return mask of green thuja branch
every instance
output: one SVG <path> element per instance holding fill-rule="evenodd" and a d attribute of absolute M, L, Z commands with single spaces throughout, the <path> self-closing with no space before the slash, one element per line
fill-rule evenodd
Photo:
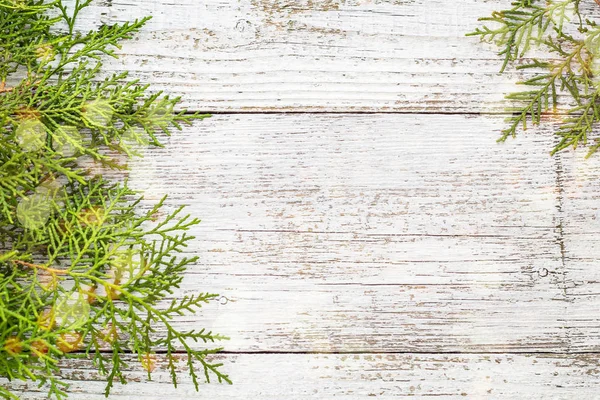
<path fill-rule="evenodd" d="M 567 18 L 566 14 L 570 8 L 578 7 L 578 2 L 567 0 L 555 2 L 550 2 L 541 6 L 535 4 L 534 0 L 515 1 L 511 9 L 495 12 L 489 17 L 482 17 L 479 21 L 490 22 L 498 26 L 491 28 L 485 25 L 481 28 L 477 28 L 475 32 L 467 34 L 473 36 L 480 36 L 482 40 L 493 41 L 501 47 L 499 54 L 504 57 L 501 72 L 505 70 L 508 63 L 524 56 L 531 46 L 541 43 L 550 27 L 562 32 L 563 25 Z"/>
<path fill-rule="evenodd" d="M 126 181 L 112 183 L 92 172 L 92 164 L 119 170 L 146 145 L 161 146 L 161 137 L 207 115 L 174 112 L 179 99 L 148 92 L 149 87 L 127 79 L 127 72 L 101 78 L 103 58 L 114 57 L 120 42 L 137 32 L 148 19 L 108 26 L 86 33 L 75 31 L 76 19 L 92 1 L 0 0 L 0 375 L 10 380 L 33 380 L 46 390 L 51 398 L 67 398 L 68 386 L 60 377 L 60 360 L 86 357 L 107 380 L 106 396 L 115 381 L 125 383 L 123 354 L 134 353 L 149 376 L 156 366 L 157 353 L 163 353 L 173 382 L 176 386 L 180 367 L 175 360 L 181 356 L 197 390 L 202 381 L 231 382 L 218 363 L 211 362 L 209 356 L 221 348 L 206 345 L 227 338 L 206 330 L 179 330 L 172 318 L 195 313 L 217 296 L 208 292 L 176 297 L 187 267 L 198 260 L 184 255 L 184 249 L 194 238 L 188 232 L 200 221 L 185 214 L 182 207 L 159 219 L 165 198 L 144 213 L 140 208 L 141 197 L 128 187 Z M 7 386 L 0 386 L 0 397 L 15 399 L 20 397 Z"/>
<path fill-rule="evenodd" d="M 560 120 L 557 133 L 559 140 L 551 153 L 555 153 L 564 149 L 588 144 L 593 135 L 593 127 L 600 119 L 600 28 L 590 15 L 586 16 L 583 10 L 599 12 L 598 1 L 567 0 L 553 1 L 526 0 L 513 2 L 510 9 L 495 12 L 489 17 L 480 18 L 485 24 L 467 36 L 479 36 L 484 41 L 496 44 L 500 49 L 498 54 L 502 57 L 500 71 L 504 72 L 509 66 L 529 76 L 518 83 L 524 86 L 524 90 L 505 96 L 510 103 L 506 110 L 512 114 L 507 119 L 508 126 L 503 130 L 499 142 L 515 136 L 520 129 L 525 130 L 528 123 L 539 124 L 544 114 L 553 114 Z M 600 141 L 595 137 L 595 143 L 589 147 L 588 157 L 600 148 Z M 565 114 L 564 119 L 559 116 Z"/>

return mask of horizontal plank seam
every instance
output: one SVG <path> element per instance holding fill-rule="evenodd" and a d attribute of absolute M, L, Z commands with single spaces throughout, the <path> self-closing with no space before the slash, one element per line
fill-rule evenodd
<path fill-rule="evenodd" d="M 498 111 L 482 112 L 458 111 L 430 111 L 424 110 L 412 111 L 392 110 L 388 111 L 384 110 L 372 110 L 374 111 L 360 110 L 345 111 L 343 110 L 336 111 L 326 110 L 288 110 L 238 110 L 219 111 L 203 110 L 193 110 L 188 108 L 183 110 L 183 114 L 200 114 L 221 115 L 225 116 L 230 115 L 302 115 L 306 114 L 325 115 L 383 115 L 387 116 L 394 115 L 454 115 L 477 116 L 502 116 L 506 117 L 519 115 L 522 113 L 511 113 Z M 580 115 L 578 112 L 553 112 L 551 113 L 541 113 L 542 118 L 545 116 L 552 117 L 565 115 L 564 116 Z"/>
<path fill-rule="evenodd" d="M 408 115 L 451 115 L 513 115 L 513 113 L 499 112 L 483 112 L 451 111 L 428 111 L 424 110 L 414 111 L 375 110 L 371 111 L 366 110 L 344 111 L 316 110 L 243 110 L 219 111 L 186 109 L 184 114 L 202 113 L 216 115 L 263 114 L 267 115 L 288 114 L 294 115 L 301 114 L 337 114 L 341 115 L 350 114 L 368 114 L 366 115 L 380 114 L 387 115 L 391 114 Z"/>
<path fill-rule="evenodd" d="M 261 350 L 259 351 L 221 351 L 212 355 L 375 355 L 379 354 L 400 355 L 492 355 L 537 355 L 560 356 L 595 355 L 600 356 L 600 352 L 596 351 L 533 351 L 529 350 L 517 351 L 439 351 L 388 351 L 384 350 L 378 351 L 357 351 L 353 350 L 343 351 L 332 351 L 328 352 L 322 351 L 269 351 Z M 180 351 L 173 351 L 169 354 L 178 355 L 183 355 L 188 354 L 182 350 Z M 154 354 L 161 355 L 167 355 L 167 350 L 157 350 Z M 122 354 L 132 355 L 136 353 L 129 351 L 123 351 Z M 112 351 L 103 350 L 99 353 L 106 354 L 112 354 Z M 85 354 L 85 352 L 74 352 L 70 354 Z"/>
<path fill-rule="evenodd" d="M 566 356 L 579 355 L 600 355 L 599 351 L 576 351 L 572 352 L 558 351 L 553 352 L 551 351 L 488 351 L 484 352 L 480 351 L 443 351 L 439 352 L 425 351 L 370 351 L 366 352 L 354 351 L 347 351 L 318 352 L 302 351 L 227 351 L 223 351 L 216 354 L 241 355 L 279 354 L 320 355 L 344 355 L 353 354 L 361 355 L 378 354 L 423 355 L 507 355 L 562 355 Z"/>

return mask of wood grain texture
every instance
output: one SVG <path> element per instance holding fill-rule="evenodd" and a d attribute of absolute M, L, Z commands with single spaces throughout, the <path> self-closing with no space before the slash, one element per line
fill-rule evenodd
<path fill-rule="evenodd" d="M 116 387 L 113 399 L 293 399 L 436 397 L 445 398 L 564 399 L 597 397 L 599 385 L 600 302 L 600 250 L 596 238 L 600 231 L 600 157 L 585 161 L 581 151 L 548 157 L 554 143 L 552 122 L 504 144 L 495 144 L 504 116 L 480 116 L 504 111 L 503 94 L 515 90 L 516 73 L 498 74 L 499 60 L 494 48 L 463 36 L 477 25 L 477 18 L 509 5 L 510 1 L 388 0 L 181 0 L 99 0 L 84 14 L 80 30 L 152 14 L 150 24 L 120 51 L 121 59 L 106 62 L 107 73 L 126 71 L 157 89 L 183 96 L 182 107 L 230 114 L 214 116 L 166 140 L 167 147 L 147 151 L 145 157 L 131 162 L 130 183 L 145 192 L 144 207 L 169 194 L 169 209 L 183 204 L 204 222 L 192 231 L 198 239 L 186 250 L 202 257 L 187 275 L 179 295 L 209 290 L 222 294 L 198 316 L 176 319 L 178 328 L 208 328 L 233 337 L 223 345 L 233 354 L 220 355 L 235 386 L 207 385 L 198 395 L 184 378 L 179 390 L 172 389 L 163 370 L 148 384 L 139 368 L 129 372 L 130 385 Z M 75 361 L 64 367 L 63 374 L 73 384 L 71 399 L 101 399 L 104 384 L 86 361 Z M 31 384 L 17 384 L 24 400 L 43 398 Z M 233 114 L 234 112 L 311 112 L 307 114 Z M 600 9 L 589 0 L 586 15 L 599 16 Z"/>
<path fill-rule="evenodd" d="M 154 17 L 135 40 L 124 45 L 120 59 L 106 64 L 107 72 L 130 71 L 130 75 L 167 92 L 183 96 L 182 106 L 195 110 L 221 111 L 406 112 L 501 112 L 505 109 L 504 94 L 518 89 L 514 83 L 521 75 L 514 72 L 498 74 L 501 63 L 494 46 L 479 43 L 477 39 L 464 36 L 478 26 L 477 18 L 510 6 L 510 1 L 386 0 L 205 0 L 166 1 L 162 0 L 112 0 L 99 3 L 84 14 L 80 29 L 87 30 L 104 23 L 122 22 L 150 14 Z M 582 3 L 584 14 L 592 18 L 600 15 L 600 9 L 590 1 Z"/>
<path fill-rule="evenodd" d="M 474 354 L 452 355 L 430 354 L 343 354 L 335 355 L 276 354 L 245 354 L 220 356 L 235 380 L 233 386 L 213 384 L 201 386 L 200 393 L 195 392 L 190 381 L 184 378 L 177 389 L 171 387 L 167 371 L 159 369 L 153 375 L 153 383 L 148 383 L 146 374 L 138 367 L 127 373 L 130 383 L 124 386 L 116 384 L 111 399 L 183 400 L 194 399 L 232 399 L 297 400 L 343 398 L 351 400 L 411 398 L 480 399 L 586 399 L 596 398 L 600 386 L 598 354 L 570 356 L 552 355 L 486 355 Z M 62 372 L 72 385 L 70 400 L 100 400 L 105 398 L 103 394 L 104 384 L 86 362 L 75 362 Z M 45 398 L 33 386 L 23 385 L 22 400 L 36 400 Z M 132 367 L 138 363 L 132 359 Z"/>
<path fill-rule="evenodd" d="M 559 179 L 558 186 L 564 200 L 561 205 L 564 217 L 561 222 L 561 228 L 564 233 L 564 257 L 568 272 L 565 276 L 565 291 L 570 301 L 577 305 L 572 312 L 572 323 L 569 329 L 569 335 L 572 345 L 577 347 L 584 343 L 594 343 L 587 348 L 597 349 L 600 342 L 600 318 L 597 312 L 600 296 L 600 270 L 598 262 L 600 258 L 600 248 L 598 241 L 600 230 L 600 157 L 585 159 L 586 151 L 562 153 L 560 157 Z"/>
<path fill-rule="evenodd" d="M 513 352 L 582 350 L 595 346 L 597 342 L 583 339 L 573 348 L 568 333 L 571 308 L 578 307 L 565 297 L 565 267 L 561 252 L 559 192 L 556 186 L 558 160 L 547 156 L 554 140 L 548 131 L 538 131 L 501 145 L 494 142 L 502 117 L 382 115 L 297 115 L 215 116 L 170 138 L 165 148 L 151 151 L 132 165 L 131 185 L 145 191 L 148 205 L 168 192 L 172 205 L 189 204 L 188 212 L 202 217 L 203 223 L 192 232 L 198 239 L 188 251 L 202 255 L 199 264 L 191 269 L 182 289 L 185 294 L 209 288 L 225 296 L 198 318 L 179 319 L 179 323 L 189 328 L 207 326 L 234 338 L 225 345 L 229 351 L 509 351 Z"/>

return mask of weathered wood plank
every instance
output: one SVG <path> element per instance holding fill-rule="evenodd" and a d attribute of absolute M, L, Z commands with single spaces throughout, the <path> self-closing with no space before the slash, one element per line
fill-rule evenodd
<path fill-rule="evenodd" d="M 586 150 L 582 149 L 574 152 L 562 153 L 558 159 L 559 163 L 560 216 L 561 228 L 563 232 L 564 260 L 567 272 L 563 283 L 567 299 L 573 304 L 568 332 L 570 344 L 578 348 L 597 349 L 600 342 L 600 318 L 597 311 L 600 300 L 600 247 L 598 243 L 600 231 L 600 158 L 597 154 L 585 160 Z"/>
<path fill-rule="evenodd" d="M 497 355 L 473 354 L 453 355 L 431 354 L 354 354 L 332 355 L 279 354 L 245 354 L 220 356 L 235 381 L 233 386 L 213 384 L 202 386 L 200 393 L 195 392 L 189 379 L 183 379 L 177 390 L 170 387 L 168 372 L 159 369 L 153 376 L 154 382 L 148 384 L 146 374 L 138 368 L 127 374 L 130 381 L 127 385 L 116 385 L 110 398 L 159 400 L 182 399 L 233 399 L 288 400 L 341 398 L 348 399 L 438 397 L 446 399 L 483 398 L 506 399 L 589 399 L 596 398 L 600 385 L 598 354 L 565 356 L 557 355 Z M 103 390 L 104 384 L 87 362 L 76 362 L 62 372 L 72 386 L 69 400 L 104 400 Z M 32 384 L 22 385 L 22 400 L 44 399 Z"/>
<path fill-rule="evenodd" d="M 201 262 L 191 270 L 183 288 L 184 292 L 211 289 L 226 296 L 199 317 L 179 320 L 191 328 L 206 326 L 233 337 L 225 346 L 231 351 L 509 351 L 565 350 L 568 346 L 569 303 L 564 301 L 564 270 L 559 242 L 555 160 L 548 156 L 553 140 L 547 132 L 530 135 L 496 146 L 494 129 L 503 123 L 501 117 L 390 115 L 232 115 L 213 117 L 171 138 L 165 148 L 153 151 L 132 166 L 131 183 L 144 190 L 149 204 L 168 192 L 173 205 L 190 203 L 189 211 L 204 219 L 194 233 L 198 241 L 188 250 L 201 255 Z"/>
<path fill-rule="evenodd" d="M 183 106 L 194 110 L 225 111 L 451 112 L 502 112 L 506 105 L 502 96 L 516 88 L 517 73 L 498 74 L 500 61 L 493 46 L 480 44 L 476 38 L 465 38 L 465 34 L 478 26 L 477 18 L 509 6 L 510 1 L 462 1 L 430 0 L 396 1 L 331 0 L 327 1 L 249 0 L 166 1 L 162 0 L 114 0 L 100 3 L 86 12 L 80 28 L 87 31 L 101 23 L 130 20 L 151 14 L 153 18 L 135 41 L 124 44 L 121 59 L 105 64 L 108 71 L 130 71 L 132 76 L 153 84 L 152 88 L 183 96 Z M 598 16 L 600 10 L 590 1 L 585 15 Z"/>

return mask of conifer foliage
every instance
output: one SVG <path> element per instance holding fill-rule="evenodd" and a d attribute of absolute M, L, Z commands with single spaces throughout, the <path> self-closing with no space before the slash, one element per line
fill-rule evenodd
<path fill-rule="evenodd" d="M 90 165 L 100 165 L 106 170 L 124 168 L 125 162 L 144 146 L 160 146 L 162 136 L 206 115 L 173 111 L 179 99 L 150 93 L 148 87 L 127 79 L 127 73 L 103 76 L 102 60 L 114 55 L 119 43 L 139 30 L 148 19 L 102 27 L 90 32 L 79 32 L 75 21 L 93 0 L 0 0 L 0 375 L 6 379 L 34 381 L 52 398 L 65 399 L 69 389 L 60 376 L 60 361 L 72 358 L 87 358 L 107 380 L 107 397 L 114 382 L 124 382 L 125 354 L 134 354 L 149 376 L 161 356 L 176 386 L 179 370 L 187 370 L 197 390 L 201 381 L 231 382 L 209 355 L 221 349 L 202 345 L 226 338 L 205 330 L 180 331 L 173 325 L 173 317 L 194 313 L 217 295 L 208 293 L 179 297 L 175 296 L 186 268 L 197 259 L 181 252 L 193 238 L 187 231 L 199 222 L 178 208 L 170 214 L 162 210 L 164 198 L 151 209 L 140 207 L 141 198 L 122 180 L 110 181 L 94 173 Z M 0 386 L 0 397 L 16 399 L 21 397 L 7 386 Z"/>
<path fill-rule="evenodd" d="M 556 132 L 558 139 L 552 154 L 570 147 L 588 146 L 588 157 L 600 148 L 599 136 L 592 131 L 596 123 L 600 120 L 600 28 L 595 21 L 592 14 L 598 15 L 600 0 L 522 0 L 513 2 L 509 9 L 493 12 L 491 16 L 480 18 L 484 25 L 467 34 L 498 45 L 502 59 L 500 72 L 510 68 L 520 72 L 525 78 L 518 83 L 523 85 L 523 90 L 506 96 L 510 105 L 507 109 L 511 114 L 499 140 L 503 141 L 527 128 L 528 123 L 539 124 L 545 114 L 555 114 L 560 122 Z"/>

